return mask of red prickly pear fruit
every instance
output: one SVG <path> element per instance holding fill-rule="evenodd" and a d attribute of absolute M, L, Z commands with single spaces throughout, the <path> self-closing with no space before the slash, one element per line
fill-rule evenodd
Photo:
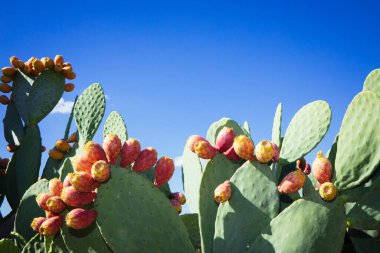
<path fill-rule="evenodd" d="M 310 164 L 306 164 L 305 169 L 304 167 L 303 173 L 306 173 L 304 174 L 309 175 L 311 172 L 311 168 Z"/>
<path fill-rule="evenodd" d="M 274 150 L 271 142 L 266 140 L 263 140 L 258 143 L 255 148 L 255 155 L 257 160 L 261 163 L 267 163 L 273 159 L 274 154 Z"/>
<path fill-rule="evenodd" d="M 199 141 L 194 144 L 195 153 L 199 156 L 197 157 L 199 157 L 203 159 L 212 159 L 216 154 L 216 149 L 207 141 Z"/>
<path fill-rule="evenodd" d="M 140 153 L 141 149 L 141 148 L 140 144 L 138 140 L 133 138 L 129 138 L 124 144 L 121 151 L 121 155 L 120 166 L 125 168 L 127 167 L 135 161 L 138 157 Z"/>
<path fill-rule="evenodd" d="M 54 213 L 51 211 L 45 211 L 45 214 L 46 218 L 51 218 L 52 217 L 59 216 L 59 214 L 55 213 Z"/>
<path fill-rule="evenodd" d="M 100 160 L 102 161 L 96 161 L 98 162 L 94 163 L 91 169 L 91 175 L 94 180 L 98 182 L 102 183 L 108 180 L 110 176 L 111 173 L 110 166 L 107 162 Z"/>
<path fill-rule="evenodd" d="M 62 212 L 65 208 L 66 206 L 62 199 L 61 198 L 57 196 L 52 196 L 54 197 L 50 197 L 46 202 L 46 206 L 48 207 L 48 210 L 52 212 L 57 214 Z"/>
<path fill-rule="evenodd" d="M 218 185 L 214 191 L 214 197 L 215 201 L 219 203 L 223 203 L 227 201 L 231 198 L 232 191 L 231 188 L 231 184 L 229 180 L 226 180 L 226 181 L 219 185 Z"/>
<path fill-rule="evenodd" d="M 134 163 L 131 169 L 137 172 L 143 172 L 150 169 L 156 163 L 157 159 L 157 152 L 153 147 L 149 147 L 141 151 L 137 159 Z"/>
<path fill-rule="evenodd" d="M 62 152 L 66 152 L 70 150 L 71 148 L 71 147 L 68 142 L 67 142 L 64 140 L 57 140 L 55 144 L 55 146 L 58 150 Z"/>
<path fill-rule="evenodd" d="M 274 162 L 278 162 L 279 158 L 279 154 L 280 152 L 278 146 L 273 142 L 271 142 L 272 146 L 274 152 L 272 160 Z"/>
<path fill-rule="evenodd" d="M 103 147 L 105 151 L 108 162 L 109 163 L 115 165 L 116 163 L 122 147 L 121 141 L 119 137 L 115 134 L 108 134 L 105 138 L 103 143 Z"/>
<path fill-rule="evenodd" d="M 59 232 L 63 222 L 63 220 L 62 216 L 55 216 L 45 220 L 41 225 L 39 229 L 39 233 L 42 235 L 47 236 L 52 236 Z"/>
<path fill-rule="evenodd" d="M 43 217 L 38 217 L 34 218 L 31 224 L 31 228 L 36 232 L 38 233 L 40 228 L 42 224 L 47 218 Z"/>
<path fill-rule="evenodd" d="M 180 214 L 182 211 L 182 207 L 179 201 L 175 199 L 171 199 L 170 201 L 173 207 L 174 207 L 178 214 Z"/>
<path fill-rule="evenodd" d="M 187 144 L 187 146 L 191 151 L 195 153 L 195 148 L 194 146 L 197 142 L 202 141 L 206 141 L 206 139 L 198 135 L 191 135 L 188 140 L 186 146 Z"/>
<path fill-rule="evenodd" d="M 231 160 L 236 161 L 240 160 L 240 158 L 236 153 L 233 146 L 231 146 L 228 150 L 223 153 L 227 158 Z"/>
<path fill-rule="evenodd" d="M 326 182 L 322 184 L 321 184 L 319 188 L 319 194 L 322 199 L 326 201 L 331 201 L 335 199 L 336 198 L 337 190 L 334 184 L 330 182 Z"/>
<path fill-rule="evenodd" d="M 70 173 L 67 175 L 69 176 L 71 185 L 78 191 L 81 192 L 91 192 L 95 190 L 100 184 L 92 178 L 91 174 L 81 171 L 80 172 Z"/>
<path fill-rule="evenodd" d="M 175 167 L 173 159 L 165 156 L 159 159 L 156 164 L 154 172 L 154 184 L 155 186 L 160 187 L 169 181 L 173 175 Z"/>
<path fill-rule="evenodd" d="M 67 206 L 77 207 L 89 204 L 89 203 L 93 202 L 96 197 L 96 192 L 80 192 L 76 190 L 73 186 L 69 186 L 62 189 L 61 199 L 63 200 Z"/>
<path fill-rule="evenodd" d="M 98 144 L 92 141 L 88 141 L 85 145 L 83 149 L 83 153 L 75 157 L 73 161 L 73 166 L 75 171 L 83 171 L 89 173 L 91 173 L 91 168 L 94 163 L 100 160 L 102 160 L 107 161 L 106 154 L 101 145 Z"/>
<path fill-rule="evenodd" d="M 63 188 L 67 187 L 72 186 L 71 182 L 70 181 L 70 177 L 71 176 L 67 175 L 64 180 L 63 183 Z"/>
<path fill-rule="evenodd" d="M 278 187 L 279 192 L 285 194 L 289 194 L 294 193 L 300 190 L 303 186 L 305 182 L 306 178 L 305 174 L 300 170 L 299 171 L 298 169 L 294 171 L 289 173 L 282 181 Z"/>
<path fill-rule="evenodd" d="M 55 196 L 60 196 L 62 191 L 63 185 L 63 183 L 58 178 L 54 178 L 49 181 L 49 189 L 51 194 Z"/>
<path fill-rule="evenodd" d="M 313 174 L 317 181 L 321 184 L 325 183 L 330 181 L 332 172 L 332 166 L 330 161 L 325 157 L 323 155 L 322 151 L 317 152 L 317 156 L 312 165 L 312 168 Z"/>
<path fill-rule="evenodd" d="M 235 151 L 238 156 L 243 159 L 248 160 L 254 160 L 254 155 L 253 157 L 254 149 L 254 144 L 252 140 L 248 137 L 244 135 L 240 135 L 236 137 L 235 137 L 233 145 Z"/>
<path fill-rule="evenodd" d="M 72 162 L 72 163 L 74 170 L 74 171 L 78 172 L 82 171 L 85 172 L 90 173 L 91 169 L 91 168 L 93 164 L 92 162 L 88 160 L 88 158 L 82 155 L 77 155 L 79 156 L 75 156 Z"/>
<path fill-rule="evenodd" d="M 95 210 L 87 210 L 79 208 L 76 208 L 69 212 L 66 216 L 66 224 L 69 228 L 76 229 L 84 229 L 91 225 L 96 219 L 97 215 L 97 211 Z"/>
<path fill-rule="evenodd" d="M 179 201 L 180 204 L 183 205 L 186 203 L 186 198 L 184 194 L 179 192 L 173 192 L 175 193 L 171 193 L 170 198 Z"/>
<path fill-rule="evenodd" d="M 311 170 L 311 168 L 309 164 L 307 164 L 305 159 L 303 158 L 301 158 L 296 161 L 296 168 L 302 171 L 307 175 L 310 174 Z"/>
<path fill-rule="evenodd" d="M 44 210 L 49 210 L 46 204 L 46 202 L 49 198 L 53 196 L 52 194 L 46 193 L 39 193 L 36 198 L 36 201 L 39 207 Z"/>
<path fill-rule="evenodd" d="M 224 127 L 218 134 L 216 140 L 216 142 L 215 146 L 216 150 L 222 153 L 228 150 L 233 144 L 235 136 L 234 130 L 233 129 L 228 127 Z"/>

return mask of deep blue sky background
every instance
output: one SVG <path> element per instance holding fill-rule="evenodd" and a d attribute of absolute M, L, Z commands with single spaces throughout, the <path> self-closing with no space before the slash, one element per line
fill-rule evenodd
<path fill-rule="evenodd" d="M 77 75 L 75 92 L 64 95 L 65 101 L 70 101 L 92 83 L 97 82 L 102 84 L 107 95 L 107 114 L 113 110 L 119 111 L 127 123 L 130 136 L 139 139 L 144 147 L 153 146 L 158 149 L 159 155 L 180 156 L 188 136 L 195 133 L 204 135 L 209 125 L 225 115 L 241 123 L 246 120 L 250 123 L 254 141 L 270 139 L 273 115 L 278 102 L 283 102 L 283 129 L 285 130 L 291 118 L 300 107 L 309 102 L 320 99 L 326 100 L 332 107 L 333 119 L 330 129 L 323 142 L 309 156 L 311 161 L 318 149 L 328 150 L 339 127 L 345 111 L 352 98 L 361 90 L 364 79 L 371 70 L 380 66 L 380 2 L 346 1 L 321 1 L 310 3 L 303 1 L 285 1 L 268 3 L 248 1 L 196 1 L 189 3 L 173 1 L 110 1 L 88 1 L 6 1 L 1 4 L 3 10 L 0 25 L 0 66 L 7 66 L 9 57 L 15 55 L 25 60 L 32 56 L 41 57 L 62 54 L 66 60 L 72 62 Z M 56 139 L 63 137 L 68 114 L 53 113 L 40 124 L 44 146 L 52 147 Z M 173 190 L 181 190 L 180 169 L 178 169 L 171 183 Z M 5 140 L 0 139 L 0 157 L 8 157 Z M 4 115 L 6 107 L 0 107 L 0 114 Z M 95 140 L 101 142 L 100 131 Z M 7 213 L 8 208 L 2 207 L 3 214 Z"/>

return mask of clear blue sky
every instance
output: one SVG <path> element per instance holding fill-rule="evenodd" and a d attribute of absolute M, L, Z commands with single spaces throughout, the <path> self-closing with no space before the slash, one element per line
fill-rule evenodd
<path fill-rule="evenodd" d="M 254 141 L 270 139 L 273 115 L 278 102 L 283 102 L 284 130 L 296 111 L 303 105 L 314 100 L 323 99 L 330 103 L 333 113 L 332 125 L 324 141 L 311 155 L 312 159 L 318 149 L 327 151 L 339 127 L 345 111 L 352 97 L 361 90 L 364 79 L 371 70 L 380 66 L 380 3 L 376 1 L 338 1 L 320 1 L 309 3 L 302 1 L 285 1 L 268 3 L 249 1 L 194 1 L 187 3 L 181 1 L 129 1 L 91 1 L 33 1 L 6 1 L 1 4 L 3 10 L 0 25 L 0 66 L 7 66 L 9 57 L 15 55 L 25 60 L 32 56 L 41 57 L 62 54 L 66 60 L 72 62 L 77 75 L 75 92 L 64 95 L 65 101 L 70 101 L 92 83 L 100 82 L 109 98 L 107 102 L 107 114 L 113 110 L 119 111 L 127 123 L 130 136 L 140 139 L 144 147 L 153 146 L 158 149 L 159 155 L 180 156 L 188 136 L 195 133 L 205 135 L 208 125 L 224 116 L 230 117 L 242 124 L 246 119 L 251 125 Z M 44 145 L 51 148 L 57 138 L 62 138 L 68 115 L 55 113 L 48 116 L 41 124 Z M 173 190 L 181 190 L 180 169 L 178 168 L 172 183 Z M 5 149 L 6 144 L 3 137 L 0 141 L 0 157 L 9 156 Z M 6 107 L 0 107 L 0 114 L 4 115 Z M 100 133 L 95 140 L 102 142 Z"/>

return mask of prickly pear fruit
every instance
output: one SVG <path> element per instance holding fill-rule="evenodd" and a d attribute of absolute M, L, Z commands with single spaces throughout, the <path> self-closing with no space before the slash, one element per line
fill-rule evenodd
<path fill-rule="evenodd" d="M 38 233 L 39 231 L 39 229 L 42 224 L 47 218 L 43 217 L 37 217 L 35 218 L 34 218 L 31 224 L 31 228 L 36 232 Z"/>
<path fill-rule="evenodd" d="M 248 160 L 253 160 L 254 158 L 253 154 L 254 152 L 254 144 L 252 140 L 248 137 L 244 135 L 240 135 L 236 137 L 235 137 L 233 145 L 235 151 L 238 156 L 243 159 Z"/>
<path fill-rule="evenodd" d="M 163 185 L 169 181 L 173 175 L 174 171 L 174 167 L 175 167 L 173 159 L 165 156 L 163 157 L 162 157 L 157 161 L 154 173 L 154 185 L 158 187 L 162 186 Z"/>
<path fill-rule="evenodd" d="M 71 176 L 67 175 L 64 180 L 63 183 L 63 188 L 71 186 L 70 177 Z"/>
<path fill-rule="evenodd" d="M 39 59 L 34 59 L 32 62 L 33 69 L 37 70 L 39 72 L 43 71 L 45 68 L 45 66 L 42 61 L 38 60 Z"/>
<path fill-rule="evenodd" d="M 52 217 L 59 216 L 59 214 L 55 213 L 54 213 L 51 211 L 45 211 L 45 214 L 46 218 L 51 218 Z"/>
<path fill-rule="evenodd" d="M 133 138 L 130 138 L 124 143 L 121 151 L 121 155 L 120 166 L 125 168 L 126 167 L 127 167 L 135 161 L 138 157 L 140 153 L 141 149 L 141 148 L 140 144 L 138 140 Z"/>
<path fill-rule="evenodd" d="M 212 159 L 216 154 L 216 149 L 207 141 L 199 141 L 194 144 L 195 153 L 199 156 L 197 157 L 199 157 L 203 159 Z"/>
<path fill-rule="evenodd" d="M 60 196 L 62 191 L 63 185 L 63 183 L 58 178 L 54 178 L 49 181 L 49 189 L 51 194 L 55 196 Z"/>
<path fill-rule="evenodd" d="M 46 219 L 43 223 L 42 223 L 39 229 L 39 233 L 45 236 L 52 236 L 59 232 L 63 222 L 63 220 L 62 216 L 57 216 Z"/>
<path fill-rule="evenodd" d="M 14 74 L 18 71 L 15 68 L 11 67 L 3 67 L 2 70 L 1 69 L 3 75 L 6 76 L 11 76 L 16 75 Z"/>
<path fill-rule="evenodd" d="M 6 148 L 8 152 L 15 152 L 18 148 L 18 146 L 16 145 L 12 145 L 8 144 Z"/>
<path fill-rule="evenodd" d="M 175 193 L 171 193 L 170 198 L 173 199 L 174 199 L 180 202 L 181 205 L 184 205 L 186 202 L 186 198 L 184 194 L 179 192 L 173 192 Z"/>
<path fill-rule="evenodd" d="M 107 157 L 108 163 L 115 165 L 116 163 L 122 147 L 121 141 L 119 137 L 115 134 L 108 134 L 105 138 L 103 143 L 103 147 Z"/>
<path fill-rule="evenodd" d="M 64 59 L 63 61 L 63 56 L 61 55 L 56 55 L 54 59 L 54 64 L 57 65 L 63 65 Z"/>
<path fill-rule="evenodd" d="M 46 204 L 46 202 L 49 198 L 53 196 L 52 194 L 48 193 L 39 193 L 36 198 L 36 201 L 39 207 L 44 210 L 49 210 Z"/>
<path fill-rule="evenodd" d="M 68 83 L 66 84 L 65 85 L 65 92 L 70 92 L 74 90 L 75 86 L 73 83 Z"/>
<path fill-rule="evenodd" d="M 5 83 L 9 83 L 13 81 L 13 76 L 1 76 L 0 79 L 1 82 Z"/>
<path fill-rule="evenodd" d="M 215 147 L 217 150 L 218 151 L 222 153 L 228 150 L 233 144 L 235 136 L 234 130 L 233 129 L 228 127 L 223 127 L 225 128 L 221 129 L 217 136 L 216 141 Z"/>
<path fill-rule="evenodd" d="M 13 57 L 10 57 L 10 63 L 11 63 L 13 67 L 21 69 L 24 67 L 24 62 L 23 62 L 16 57 L 15 56 L 11 56 Z"/>
<path fill-rule="evenodd" d="M 303 186 L 305 182 L 306 178 L 305 174 L 300 170 L 299 171 L 298 169 L 294 171 L 289 173 L 282 181 L 278 187 L 279 192 L 285 194 L 289 194 L 294 193 L 300 190 Z"/>
<path fill-rule="evenodd" d="M 187 144 L 187 146 L 191 151 L 195 153 L 195 148 L 194 146 L 197 142 L 202 141 L 206 141 L 206 139 L 198 135 L 191 135 L 188 140 L 186 146 Z"/>
<path fill-rule="evenodd" d="M 57 140 L 55 144 L 55 146 L 58 150 L 62 152 L 66 152 L 70 150 L 71 148 L 71 147 L 68 142 L 67 142 L 64 140 Z"/>
<path fill-rule="evenodd" d="M 66 79 L 67 78 L 68 80 L 72 80 L 76 78 L 76 73 L 74 72 L 69 72 L 71 73 L 67 73 L 64 75 Z"/>
<path fill-rule="evenodd" d="M 232 192 L 231 188 L 231 184 L 229 180 L 226 180 L 225 182 L 217 186 L 214 192 L 214 197 L 215 201 L 219 203 L 223 203 L 229 200 L 231 197 Z"/>
<path fill-rule="evenodd" d="M 97 215 L 97 211 L 95 210 L 87 210 L 80 208 L 76 208 L 69 212 L 66 216 L 66 224 L 69 228 L 76 229 L 82 229 L 86 228 L 92 224 L 96 219 Z"/>
<path fill-rule="evenodd" d="M 43 57 L 42 59 L 41 57 L 41 62 L 44 64 L 45 68 L 50 69 L 52 69 L 54 67 L 54 63 L 52 59 L 48 57 Z"/>
<path fill-rule="evenodd" d="M 317 181 L 321 184 L 325 183 L 330 181 L 332 172 L 332 166 L 330 161 L 325 157 L 323 155 L 322 151 L 317 152 L 317 156 L 312 165 L 312 168 L 313 174 Z"/>
<path fill-rule="evenodd" d="M 91 174 L 87 173 L 88 172 L 78 171 L 80 172 L 70 173 L 67 175 L 69 176 L 71 185 L 78 191 L 81 192 L 90 192 L 94 191 L 98 186 L 99 188 L 99 183 L 92 178 Z"/>
<path fill-rule="evenodd" d="M 91 175 L 94 180 L 98 182 L 102 183 L 108 180 L 110 176 L 110 172 L 111 173 L 109 164 L 107 164 L 107 162 L 100 160 L 93 164 L 91 170 Z"/>
<path fill-rule="evenodd" d="M 11 92 L 12 89 L 11 86 L 5 83 L 1 84 L 0 85 L 0 91 L 4 93 L 8 93 Z"/>
<path fill-rule="evenodd" d="M 240 158 L 236 153 L 233 146 L 231 146 L 228 150 L 223 153 L 227 158 L 231 160 L 236 161 L 240 160 Z"/>
<path fill-rule="evenodd" d="M 76 190 L 73 186 L 68 186 L 70 187 L 64 187 L 62 191 L 61 198 L 65 203 L 68 206 L 77 207 L 89 204 L 89 203 L 93 202 L 96 197 L 96 192 L 80 192 Z"/>
<path fill-rule="evenodd" d="M 88 141 L 85 145 L 83 149 L 83 153 L 76 156 L 73 160 L 73 166 L 75 171 L 84 171 L 88 173 L 91 173 L 91 168 L 94 163 L 100 160 L 108 161 L 107 160 L 105 152 L 102 147 L 98 144 L 92 141 Z"/>
<path fill-rule="evenodd" d="M 271 142 L 274 153 L 272 160 L 274 162 L 278 162 L 279 158 L 279 154 L 280 152 L 278 146 L 273 142 Z"/>
<path fill-rule="evenodd" d="M 310 166 L 306 161 L 304 158 L 301 158 L 296 161 L 296 168 L 302 171 L 307 175 L 310 174 L 311 170 Z"/>
<path fill-rule="evenodd" d="M 267 163 L 272 160 L 274 156 L 274 152 L 272 144 L 270 141 L 265 140 L 258 143 L 255 148 L 255 155 L 257 159 L 260 163 Z"/>
<path fill-rule="evenodd" d="M 78 142 L 78 139 L 76 133 L 72 133 L 67 140 L 68 143 L 73 143 Z"/>
<path fill-rule="evenodd" d="M 57 150 L 53 149 L 52 149 L 50 150 L 49 151 L 49 157 L 50 157 L 55 160 L 62 160 L 64 158 L 64 154 L 61 152 Z"/>
<path fill-rule="evenodd" d="M 157 152 L 153 147 L 149 147 L 141 151 L 137 159 L 134 163 L 131 169 L 137 172 L 143 172 L 151 168 L 156 163 L 157 159 Z"/>
<path fill-rule="evenodd" d="M 319 188 L 319 194 L 322 199 L 326 201 L 331 201 L 335 199 L 336 198 L 337 190 L 334 184 L 330 182 L 326 182 L 322 184 L 321 185 Z"/>
<path fill-rule="evenodd" d="M 56 214 L 60 213 L 64 210 L 66 206 L 62 199 L 58 196 L 53 196 L 46 200 L 46 205 L 48 208 L 48 210 Z"/>
<path fill-rule="evenodd" d="M 171 199 L 170 201 L 172 205 L 178 213 L 179 215 L 182 211 L 182 207 L 179 201 L 174 199 Z"/>
<path fill-rule="evenodd" d="M 3 95 L 1 95 L 0 98 L 0 103 L 4 105 L 8 105 L 10 100 L 9 99 L 7 96 Z"/>

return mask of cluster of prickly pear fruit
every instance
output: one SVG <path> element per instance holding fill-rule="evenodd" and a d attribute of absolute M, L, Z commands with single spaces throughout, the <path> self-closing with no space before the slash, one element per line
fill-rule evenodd
<path fill-rule="evenodd" d="M 70 146 L 69 142 L 63 139 L 61 139 L 56 141 L 54 149 L 51 149 L 49 152 L 49 157 L 50 157 L 55 160 L 62 160 L 67 152 L 71 150 L 72 146 Z"/>

